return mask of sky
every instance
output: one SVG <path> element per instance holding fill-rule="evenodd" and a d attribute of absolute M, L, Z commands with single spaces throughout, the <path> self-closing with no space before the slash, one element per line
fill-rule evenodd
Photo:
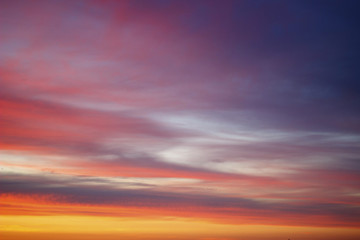
<path fill-rule="evenodd" d="M 91 239 L 222 240 L 268 240 L 291 239 L 313 240 L 360 239 L 360 69 L 358 65 L 360 56 L 359 1 L 306 0 L 266 1 L 197 0 L 193 1 L 149 0 L 94 1 L 68 0 L 0 0 L 0 239 Z"/>

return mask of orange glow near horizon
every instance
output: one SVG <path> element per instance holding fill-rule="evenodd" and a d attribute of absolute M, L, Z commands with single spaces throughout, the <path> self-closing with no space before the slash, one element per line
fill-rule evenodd
<path fill-rule="evenodd" d="M 7 222 L 1 227 L 1 231 L 11 239 L 12 236 L 27 234 L 37 236 L 54 234 L 55 237 L 58 234 L 68 234 L 76 239 L 79 235 L 87 236 L 86 239 L 109 238 L 113 238 L 126 236 L 130 239 L 140 239 L 145 236 L 156 236 L 162 239 L 167 239 L 170 235 L 175 239 L 192 238 L 196 237 L 200 239 L 237 239 L 241 238 L 254 239 L 279 239 L 292 237 L 295 239 L 336 239 L 340 236 L 344 239 L 356 239 L 360 232 L 360 229 L 342 228 L 310 227 L 278 226 L 252 225 L 222 224 L 183 218 L 170 217 L 166 218 L 137 218 L 137 219 L 89 216 L 0 216 L 1 222 Z"/>

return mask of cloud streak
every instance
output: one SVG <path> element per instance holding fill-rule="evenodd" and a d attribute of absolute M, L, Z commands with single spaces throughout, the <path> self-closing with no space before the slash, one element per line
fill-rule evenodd
<path fill-rule="evenodd" d="M 1 193 L 5 199 L 10 196 L 21 199 L 21 196 L 28 195 L 35 199 L 44 199 L 55 206 L 55 211 L 48 210 L 47 214 L 62 214 L 56 208 L 56 204 L 80 205 L 121 207 L 125 207 L 151 209 L 157 209 L 160 216 L 171 213 L 180 216 L 193 216 L 193 215 L 217 221 L 226 221 L 226 217 L 245 223 L 263 223 L 269 220 L 269 215 L 274 215 L 278 216 L 275 221 L 279 224 L 284 224 L 290 219 L 280 219 L 286 216 L 295 215 L 297 220 L 291 220 L 287 223 L 304 225 L 308 218 L 315 215 L 323 219 L 321 223 L 316 223 L 319 219 L 310 222 L 310 224 L 323 226 L 335 224 L 358 226 L 360 220 L 357 216 L 356 211 L 359 211 L 359 206 L 353 205 L 306 201 L 270 202 L 254 199 L 236 197 L 214 196 L 201 194 L 187 193 L 174 193 L 151 190 L 142 190 L 114 188 L 115 185 L 109 184 L 97 186 L 93 186 L 77 178 L 66 181 L 27 176 L 7 175 L 5 179 L 1 181 L 2 188 Z M 193 209 L 190 213 L 182 209 Z M 16 208 L 16 201 L 13 201 L 12 205 Z M 110 214 L 109 212 L 103 212 L 104 216 Z M 250 213 L 255 219 L 248 218 Z M 112 213 L 116 216 L 116 212 Z"/>

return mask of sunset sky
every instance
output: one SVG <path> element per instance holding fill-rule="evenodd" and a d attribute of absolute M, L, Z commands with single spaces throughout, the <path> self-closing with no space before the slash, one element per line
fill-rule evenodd
<path fill-rule="evenodd" d="M 160 0 L 100 1 L 82 0 L 0 0 L 0 240 L 28 239 L 51 240 L 120 240 L 282 240 L 355 240 L 360 238 L 360 18 L 358 1 L 286 0 L 282 1 Z"/>

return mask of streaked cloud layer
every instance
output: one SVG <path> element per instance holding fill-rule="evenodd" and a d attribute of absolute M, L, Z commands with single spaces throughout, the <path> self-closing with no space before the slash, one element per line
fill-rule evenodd
<path fill-rule="evenodd" d="M 128 239 L 139 239 L 143 234 L 150 233 L 159 239 L 226 239 L 265 239 L 289 238 L 291 232 L 304 239 L 312 239 L 304 231 L 319 239 L 355 239 L 360 233 L 360 125 L 359 70 L 357 66 L 360 40 L 356 1 L 199 1 L 0 1 L 0 105 L 1 143 L 0 157 L 1 173 L 0 186 L 2 219 L 0 228 L 6 235 L 6 239 L 15 239 L 27 233 L 39 239 L 49 233 L 84 234 L 83 225 L 96 226 L 99 221 L 108 221 L 108 227 L 98 225 L 98 232 L 110 238 L 129 233 Z M 77 227 L 60 228 L 69 221 L 74 221 Z M 135 234 L 136 226 L 143 229 L 140 235 Z M 256 228 L 270 234 L 261 235 Z M 42 221 L 53 224 L 47 228 Z M 122 230 L 116 225 L 121 220 Z"/>

